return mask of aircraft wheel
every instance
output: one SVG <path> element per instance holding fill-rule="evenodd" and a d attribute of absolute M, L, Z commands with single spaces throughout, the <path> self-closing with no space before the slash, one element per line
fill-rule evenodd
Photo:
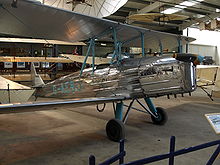
<path fill-rule="evenodd" d="M 156 118 L 153 116 L 151 116 L 151 118 L 154 124 L 159 125 L 163 125 L 167 122 L 168 118 L 166 113 L 164 109 L 160 107 L 155 108 L 157 109 L 157 111 L 158 117 Z"/>
<path fill-rule="evenodd" d="M 109 139 L 116 142 L 119 142 L 120 140 L 125 138 L 125 128 L 123 122 L 117 119 L 111 119 L 111 121 L 110 119 L 106 125 L 106 133 Z"/>

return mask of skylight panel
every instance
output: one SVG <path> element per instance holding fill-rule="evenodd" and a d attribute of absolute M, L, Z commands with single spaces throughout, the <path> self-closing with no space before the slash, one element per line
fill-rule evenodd
<path fill-rule="evenodd" d="M 160 13 L 167 14 L 172 14 L 177 12 L 181 10 L 182 9 L 176 8 L 169 8 L 165 10 Z"/>
<path fill-rule="evenodd" d="M 174 6 L 175 7 L 169 8 L 167 9 L 161 12 L 161 13 L 168 14 L 172 14 L 184 9 L 188 7 L 194 6 L 195 5 L 205 0 L 199 0 L 193 1 L 187 0 L 189 1 L 185 1 L 179 4 Z"/>
<path fill-rule="evenodd" d="M 193 6 L 199 2 L 187 1 L 183 1 L 185 2 L 180 3 L 180 5 L 187 6 L 188 7 Z"/>
<path fill-rule="evenodd" d="M 174 6 L 177 8 L 182 8 L 180 9 L 188 8 L 186 6 L 176 5 Z"/>

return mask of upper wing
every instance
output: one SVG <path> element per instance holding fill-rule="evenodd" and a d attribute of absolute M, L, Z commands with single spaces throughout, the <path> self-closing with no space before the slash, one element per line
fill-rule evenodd
<path fill-rule="evenodd" d="M 170 34 L 133 26 L 125 24 L 121 24 L 113 21 L 102 19 L 97 18 L 76 13 L 44 5 L 35 1 L 27 0 L 21 0 L 17 1 L 17 9 L 11 6 L 12 1 L 6 0 L 0 0 L 0 21 L 1 19 L 0 33 L 5 35 L 24 36 L 22 37 L 42 38 L 60 40 L 73 42 L 87 40 L 98 35 L 111 28 L 117 28 L 117 39 L 122 42 L 127 40 L 134 39 L 132 42 L 129 42 L 123 45 L 128 46 L 140 47 L 141 43 L 140 38 L 135 38 L 141 34 L 139 33 L 144 33 L 145 43 L 145 48 L 158 48 L 160 43 L 162 43 L 164 48 L 173 48 L 178 46 L 178 39 L 180 39 L 183 44 L 189 41 L 193 41 L 194 39 L 177 35 Z M 103 38 L 103 40 L 108 41 L 112 40 L 112 35 L 108 35 L 107 37 Z"/>
<path fill-rule="evenodd" d="M 52 110 L 54 107 L 59 108 L 63 108 L 61 107 L 65 104 L 67 107 L 68 105 L 71 107 L 83 106 L 87 105 L 100 104 L 112 102 L 117 101 L 125 100 L 125 97 L 121 97 L 117 96 L 118 97 L 106 97 L 94 98 L 78 99 L 74 99 L 61 101 L 57 101 L 39 102 L 31 102 L 23 103 L 5 104 L 0 104 L 0 114 L 5 113 L 14 113 L 30 111 L 36 111 L 43 110 L 43 107 L 48 106 L 50 106 Z"/>

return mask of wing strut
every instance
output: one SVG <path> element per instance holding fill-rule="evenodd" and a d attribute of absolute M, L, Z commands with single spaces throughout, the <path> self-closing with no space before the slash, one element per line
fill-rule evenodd
<path fill-rule="evenodd" d="M 107 35 L 113 31 L 115 30 L 111 30 L 116 28 L 111 27 L 101 33 L 99 35 L 95 36 L 89 40 L 89 44 L 85 58 L 80 72 L 80 78 L 86 65 L 87 60 L 89 55 L 90 55 L 90 52 L 92 52 L 92 68 L 93 68 L 92 72 L 94 73 L 95 67 L 95 40 L 96 40 L 106 35 Z M 115 32 L 116 34 L 116 29 L 115 31 Z"/>
<path fill-rule="evenodd" d="M 117 35 L 117 31 L 120 29 L 117 26 L 113 27 L 108 28 L 98 35 L 97 35 L 93 37 L 89 40 L 89 44 L 85 58 L 80 72 L 80 78 L 86 65 L 87 59 L 91 52 L 92 56 L 92 71 L 94 74 L 95 66 L 95 41 L 107 35 L 112 34 L 112 36 L 114 44 L 114 49 L 115 49 L 110 63 L 112 64 L 116 58 L 116 60 L 118 65 L 122 64 L 121 63 L 122 58 L 121 53 L 122 55 L 121 49 L 123 45 L 133 41 L 139 38 L 140 38 L 141 42 L 142 54 L 142 56 L 145 56 L 145 32 L 141 32 L 140 30 L 140 35 L 138 35 L 134 37 L 124 41 L 119 41 Z M 178 52 L 181 53 L 182 53 L 182 42 L 181 38 L 177 37 L 178 47 Z M 160 49 L 160 55 L 163 55 L 163 45 L 159 36 L 155 36 L 157 37 Z"/>
<path fill-rule="evenodd" d="M 88 57 L 90 54 L 91 52 L 92 56 L 92 68 L 93 68 L 92 72 L 94 73 L 95 67 L 95 41 L 101 38 L 106 35 L 112 34 L 112 36 L 114 44 L 114 52 L 110 63 L 112 64 L 116 58 L 116 61 L 119 66 L 122 60 L 122 55 L 121 57 L 122 52 L 121 49 L 123 45 L 133 41 L 139 38 L 140 38 L 141 42 L 142 52 L 142 56 L 145 56 L 145 43 L 144 32 L 140 32 L 140 35 L 134 37 L 128 40 L 124 41 L 119 41 L 117 38 L 117 31 L 120 30 L 116 27 L 111 27 L 99 34 L 100 35 L 95 36 L 89 40 L 89 44 L 86 55 L 84 59 L 84 61 L 80 72 L 80 76 L 81 78 L 84 68 L 85 68 Z M 161 43 L 160 41 L 160 45 L 162 45 Z"/>
<path fill-rule="evenodd" d="M 89 47 L 88 47 L 86 55 L 80 72 L 80 78 L 86 65 L 86 62 L 90 53 L 91 49 L 92 51 L 92 57 L 93 55 L 92 62 L 93 72 L 94 74 L 94 70 L 95 58 L 95 48 L 94 50 L 95 44 L 95 39 L 94 38 L 90 39 L 89 43 Z"/>

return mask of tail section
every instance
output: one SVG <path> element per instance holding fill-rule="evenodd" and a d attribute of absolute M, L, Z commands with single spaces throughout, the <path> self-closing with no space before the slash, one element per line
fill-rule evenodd
<path fill-rule="evenodd" d="M 37 74 L 33 61 L 31 64 L 31 75 L 32 83 L 34 87 L 42 87 L 44 84 L 45 86 L 45 84 L 42 79 L 40 75 Z"/>

